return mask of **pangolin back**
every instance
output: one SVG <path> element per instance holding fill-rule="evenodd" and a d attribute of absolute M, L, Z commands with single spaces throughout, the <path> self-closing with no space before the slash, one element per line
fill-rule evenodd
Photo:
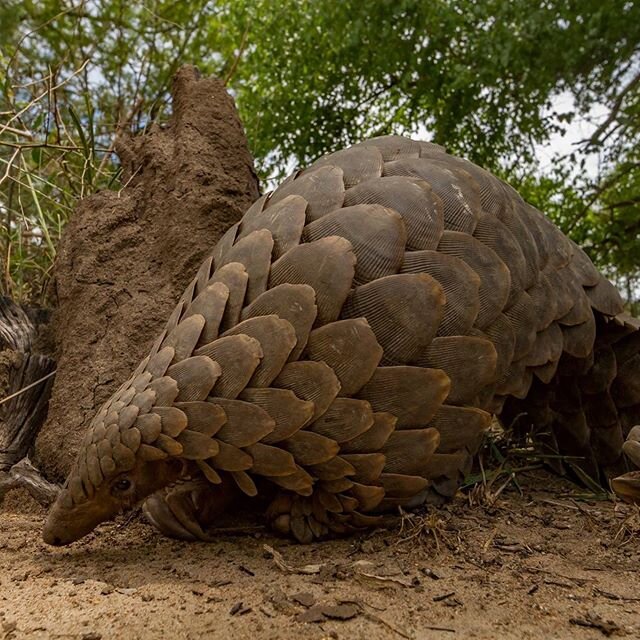
<path fill-rule="evenodd" d="M 302 541 L 373 525 L 382 510 L 452 497 L 468 470 L 493 413 L 526 414 L 527 428 L 543 428 L 543 442 L 555 453 L 579 457 L 579 469 L 595 477 L 604 469 L 621 472 L 623 440 L 640 417 L 640 333 L 637 321 L 621 315 L 623 303 L 616 289 L 594 267 L 586 254 L 508 185 L 469 162 L 449 155 L 438 145 L 388 135 L 324 157 L 284 181 L 273 193 L 262 196 L 217 244 L 181 298 L 150 354 L 95 417 L 60 501 L 69 507 L 89 500 L 100 483 L 130 470 L 139 458 L 148 461 L 177 458 L 187 461 L 182 476 L 147 500 L 146 513 L 152 522 L 168 534 L 195 538 L 218 496 L 214 486 L 233 486 L 246 495 L 269 494 L 268 519 L 275 528 Z"/>

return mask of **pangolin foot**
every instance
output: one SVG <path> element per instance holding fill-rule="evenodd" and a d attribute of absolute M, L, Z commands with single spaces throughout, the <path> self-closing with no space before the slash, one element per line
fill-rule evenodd
<path fill-rule="evenodd" d="M 162 533 L 169 537 L 191 541 L 198 540 L 210 542 L 214 539 L 204 530 L 214 518 L 225 510 L 228 504 L 227 496 L 221 486 L 213 486 L 200 478 L 194 480 L 182 480 L 152 495 L 144 502 L 143 512 L 147 520 Z"/>
<path fill-rule="evenodd" d="M 611 486 L 616 495 L 622 500 L 634 504 L 640 504 L 640 470 L 630 472 L 622 475 L 611 480 Z M 632 465 L 640 469 L 640 424 L 632 428 L 623 446 L 623 451 Z"/>

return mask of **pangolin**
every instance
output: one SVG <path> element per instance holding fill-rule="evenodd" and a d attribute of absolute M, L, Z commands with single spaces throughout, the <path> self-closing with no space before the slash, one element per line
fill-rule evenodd
<path fill-rule="evenodd" d="M 376 525 L 384 511 L 443 501 L 455 494 L 494 414 L 518 417 L 519 428 L 532 430 L 549 452 L 572 457 L 579 472 L 601 479 L 624 473 L 613 480 L 613 489 L 626 500 L 640 500 L 640 438 L 640 361 L 640 322 L 626 315 L 617 289 L 597 271 L 585 253 L 508 185 L 468 161 L 449 155 L 439 145 L 386 135 L 325 156 L 258 199 L 215 246 L 183 294 L 148 356 L 93 418 L 67 480 L 49 514 L 43 534 L 46 543 L 64 545 L 89 533 L 96 525 L 143 501 L 146 518 L 164 534 L 185 539 L 210 539 L 207 530 L 238 495 L 252 497 L 273 528 L 302 542 Z"/>

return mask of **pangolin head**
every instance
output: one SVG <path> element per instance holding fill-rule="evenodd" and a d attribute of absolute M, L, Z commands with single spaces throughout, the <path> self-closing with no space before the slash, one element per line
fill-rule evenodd
<path fill-rule="evenodd" d="M 134 506 L 149 495 L 175 481 L 182 469 L 184 462 L 179 456 L 181 448 L 177 442 L 162 432 L 162 411 L 182 413 L 171 407 L 154 407 L 175 381 L 163 377 L 151 383 L 152 374 L 142 373 L 121 387 L 103 406 L 94 418 L 83 440 L 75 463 L 56 501 L 50 511 L 43 532 L 44 541 L 53 545 L 66 545 L 88 534 L 99 524 Z"/>

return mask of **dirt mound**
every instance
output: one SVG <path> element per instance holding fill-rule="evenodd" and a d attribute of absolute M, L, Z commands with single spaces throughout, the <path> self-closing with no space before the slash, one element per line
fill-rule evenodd
<path fill-rule="evenodd" d="M 61 481 L 69 469 L 86 426 L 95 411 L 129 375 L 153 342 L 181 293 L 202 260 L 223 233 L 258 196 L 258 185 L 247 143 L 233 101 L 217 79 L 200 79 L 193 67 L 184 67 L 175 75 L 173 91 L 174 113 L 167 127 L 155 126 L 145 136 L 119 139 L 116 149 L 123 165 L 122 190 L 98 193 L 81 202 L 64 233 L 55 267 L 56 308 L 53 323 L 57 353 L 58 371 L 51 399 L 48 417 L 36 444 L 37 463 L 49 478 Z"/>

